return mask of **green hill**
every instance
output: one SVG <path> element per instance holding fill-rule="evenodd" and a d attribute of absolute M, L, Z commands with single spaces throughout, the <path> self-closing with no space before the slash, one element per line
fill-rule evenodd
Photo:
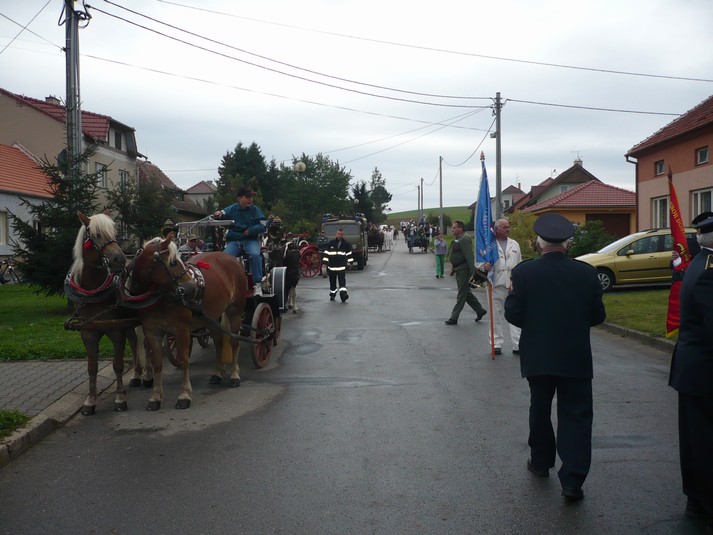
<path fill-rule="evenodd" d="M 467 223 L 473 217 L 468 207 L 469 206 L 459 206 L 457 207 L 444 207 L 443 212 L 451 218 L 451 221 L 457 220 L 461 220 Z M 399 224 L 402 221 L 407 221 L 411 219 L 417 220 L 419 214 L 417 210 L 410 210 L 412 211 L 393 212 L 388 214 L 386 224 L 395 225 Z M 437 207 L 435 208 L 424 208 L 424 214 L 427 218 L 431 215 L 438 217 L 441 210 Z"/>

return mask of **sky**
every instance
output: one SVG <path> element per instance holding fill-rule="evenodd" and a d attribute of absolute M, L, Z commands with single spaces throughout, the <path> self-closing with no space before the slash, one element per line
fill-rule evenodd
<path fill-rule="evenodd" d="M 92 0 L 88 6 L 77 1 L 74 8 L 90 15 L 79 32 L 81 109 L 105 115 L 136 129 L 138 150 L 184 189 L 202 180 L 216 180 L 221 159 L 239 144 L 257 143 L 266 159 L 290 165 L 296 156 L 324 154 L 367 185 L 377 168 L 393 197 L 389 206 L 394 212 L 417 209 L 420 187 L 425 209 L 469 205 L 477 199 L 483 152 L 492 196 L 498 186 L 494 110 L 496 95 L 500 93 L 501 190 L 513 184 L 525 191 L 572 166 L 579 157 L 587 170 L 605 183 L 633 191 L 635 168 L 624 156 L 632 147 L 713 94 L 713 3 L 709 0 L 539 0 L 444 0 L 434 3 L 394 0 Z M 66 99 L 63 0 L 0 0 L 0 88 L 40 100 L 51 95 Z"/>

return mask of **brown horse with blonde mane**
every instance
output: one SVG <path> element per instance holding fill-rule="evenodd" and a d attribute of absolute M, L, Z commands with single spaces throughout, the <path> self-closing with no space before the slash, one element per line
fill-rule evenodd
<path fill-rule="evenodd" d="M 73 250 L 73 263 L 65 281 L 65 295 L 74 305 L 73 316 L 65 323 L 65 328 L 79 330 L 86 351 L 89 380 L 89 391 L 81 410 L 84 415 L 94 415 L 97 402 L 97 383 L 99 343 L 103 336 L 107 336 L 113 344 L 113 368 L 116 378 L 114 410 L 125 411 L 127 407 L 123 378 L 125 345 L 128 338 L 136 359 L 136 339 L 133 328 L 123 323 L 126 318 L 125 311 L 118 307 L 120 300 L 120 275 L 126 266 L 126 258 L 116 240 L 115 222 L 106 214 L 96 214 L 90 217 L 78 211 L 78 216 L 82 224 L 78 231 Z"/>
<path fill-rule="evenodd" d="M 206 327 L 210 333 L 216 349 L 216 369 L 210 380 L 213 385 L 223 381 L 224 363 L 231 362 L 230 386 L 240 386 L 238 358 L 239 352 L 239 336 L 248 288 L 247 279 L 242 264 L 231 255 L 221 252 L 208 252 L 191 257 L 189 262 L 182 262 L 171 232 L 166 239 L 155 238 L 145 243 L 143 248 L 136 255 L 128 269 L 128 279 L 124 286 L 124 301 L 137 309 L 144 330 L 146 351 L 154 372 L 154 387 L 147 406 L 149 412 L 160 409 L 163 396 L 161 343 L 164 336 L 174 336 L 178 361 L 183 374 L 182 389 L 175 407 L 181 409 L 190 407 L 192 394 L 189 372 L 189 355 L 192 330 Z M 137 305 L 143 301 L 147 306 Z"/>

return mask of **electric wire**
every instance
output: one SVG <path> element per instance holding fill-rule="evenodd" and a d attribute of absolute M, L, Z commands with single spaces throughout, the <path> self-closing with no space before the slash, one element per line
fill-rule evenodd
<path fill-rule="evenodd" d="M 53 0 L 48 0 L 45 4 L 30 20 L 26 25 L 22 25 L 11 19 L 0 12 L 0 16 L 2 16 L 8 20 L 20 26 L 21 30 L 10 41 L 0 50 L 0 54 L 2 54 L 24 31 L 28 31 L 33 34 L 38 35 L 30 30 L 28 30 L 28 26 L 38 17 L 51 2 Z"/>

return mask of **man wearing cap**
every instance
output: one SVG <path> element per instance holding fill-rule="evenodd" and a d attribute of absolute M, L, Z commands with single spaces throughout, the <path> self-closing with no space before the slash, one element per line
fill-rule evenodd
<path fill-rule="evenodd" d="M 457 298 L 449 319 L 445 321 L 445 325 L 456 325 L 460 314 L 466 303 L 476 312 L 475 322 L 479 322 L 487 312 L 472 292 L 469 283 L 469 278 L 475 273 L 473 241 L 465 232 L 463 221 L 455 220 L 452 226 L 452 232 L 455 239 L 452 241 L 449 256 L 451 267 L 450 277 L 456 275 L 457 291 Z"/>
<path fill-rule="evenodd" d="M 521 263 L 512 269 L 512 289 L 505 302 L 505 317 L 511 323 L 521 328 L 520 349 L 521 374 L 528 380 L 531 396 L 529 416 L 529 444 L 531 454 L 526 466 L 535 476 L 548 477 L 558 453 L 562 463 L 558 473 L 564 497 L 569 500 L 581 500 L 583 496 L 582 486 L 588 474 L 591 462 L 591 441 L 593 412 L 592 389 L 593 367 L 589 328 L 604 321 L 606 315 L 596 269 L 588 264 L 566 257 L 566 251 L 575 226 L 559 214 L 544 214 L 535 222 L 534 229 L 538 237 L 537 243 L 542 257 Z M 557 396 L 557 431 L 555 436 L 551 420 L 551 406 L 555 392 Z"/>
<path fill-rule="evenodd" d="M 213 214 L 216 219 L 232 219 L 234 224 L 229 228 L 226 238 L 225 252 L 237 257 L 245 252 L 248 256 L 249 268 L 254 284 L 254 295 L 262 295 L 261 284 L 263 273 L 261 246 L 258 236 L 267 230 L 264 222 L 266 218 L 259 208 L 253 204 L 253 192 L 250 187 L 244 186 L 237 191 L 237 202 Z"/>
<path fill-rule="evenodd" d="M 708 523 L 708 529 L 713 532 L 713 283 L 713 214 L 703 220 L 695 219 L 694 227 L 698 232 L 697 240 L 701 249 L 688 266 L 682 281 L 680 293 L 680 324 L 677 341 L 672 358 L 669 383 L 678 393 L 679 447 L 683 492 L 687 497 L 685 516 L 703 519 Z"/>
<path fill-rule="evenodd" d="M 184 259 L 190 256 L 199 254 L 201 252 L 201 248 L 198 245 L 196 236 L 192 234 L 188 234 L 186 237 L 186 243 L 179 247 L 178 251 L 181 253 L 181 258 Z"/>

